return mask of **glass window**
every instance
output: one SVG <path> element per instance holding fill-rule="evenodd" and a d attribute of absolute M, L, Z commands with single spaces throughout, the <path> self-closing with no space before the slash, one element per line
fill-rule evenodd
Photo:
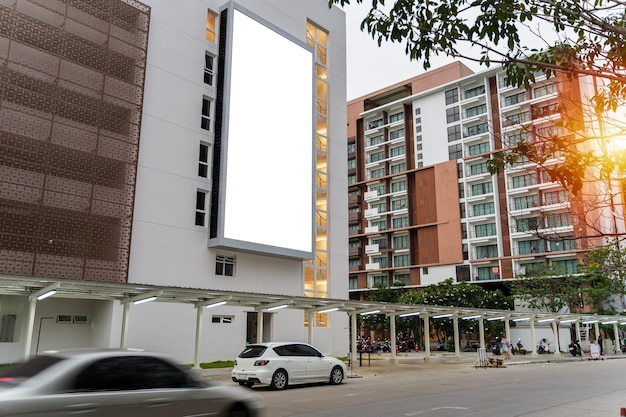
<path fill-rule="evenodd" d="M 477 246 L 476 249 L 476 255 L 477 259 L 492 258 L 498 257 L 498 249 L 497 245 L 486 245 L 484 246 Z"/>
<path fill-rule="evenodd" d="M 447 109 L 446 110 L 446 117 L 447 123 L 452 123 L 457 121 L 460 120 L 460 111 L 458 106 L 454 106 Z"/>
<path fill-rule="evenodd" d="M 392 200 L 392 210 L 399 210 L 407 208 L 407 199 L 405 198 L 400 198 L 402 199 Z"/>
<path fill-rule="evenodd" d="M 388 277 L 385 275 L 377 275 L 379 276 L 374 276 L 372 281 L 374 285 L 384 285 L 386 288 L 388 285 Z"/>
<path fill-rule="evenodd" d="M 486 86 L 482 85 L 477 87 L 469 89 L 465 91 L 465 99 L 473 98 L 474 97 L 485 94 L 485 87 Z"/>
<path fill-rule="evenodd" d="M 385 155 L 384 151 L 381 151 L 377 152 L 370 154 L 370 162 L 376 162 L 385 159 Z"/>
<path fill-rule="evenodd" d="M 207 11 L 206 28 L 206 40 L 215 44 L 216 40 L 216 26 L 217 14 L 210 10 Z"/>
<path fill-rule="evenodd" d="M 466 109 L 466 118 L 474 117 L 475 116 L 486 113 L 487 109 L 485 104 L 484 103 L 477 106 L 470 107 Z"/>
<path fill-rule="evenodd" d="M 479 267 L 478 270 L 478 275 L 477 279 L 480 280 L 492 280 L 499 279 L 498 267 Z"/>
<path fill-rule="evenodd" d="M 373 263 L 378 263 L 381 269 L 382 268 L 386 268 L 387 266 L 387 257 L 375 257 L 373 258 L 372 259 Z"/>
<path fill-rule="evenodd" d="M 384 168 L 380 168 L 371 171 L 371 178 L 379 178 L 385 176 L 385 170 Z"/>
<path fill-rule="evenodd" d="M 554 241 L 550 241 L 549 243 L 550 247 L 550 251 L 562 251 L 573 250 L 577 249 L 576 245 L 576 241 L 573 239 L 561 239 L 563 240 Z"/>
<path fill-rule="evenodd" d="M 452 104 L 458 102 L 459 98 L 458 90 L 459 89 L 456 88 L 445 91 L 445 104 L 447 105 Z"/>
<path fill-rule="evenodd" d="M 398 174 L 396 173 L 404 172 L 406 169 L 406 165 L 405 163 L 401 163 L 399 164 L 391 165 L 390 168 L 390 173 L 393 174 Z"/>
<path fill-rule="evenodd" d="M 394 277 L 393 282 L 396 283 L 401 283 L 404 285 L 410 285 L 410 275 L 407 273 L 404 273 L 400 274 L 395 274 Z"/>
<path fill-rule="evenodd" d="M 395 218 L 392 220 L 393 228 L 397 228 L 408 227 L 408 217 L 401 217 L 399 218 Z"/>
<path fill-rule="evenodd" d="M 406 180 L 402 180 L 400 181 L 396 181 L 391 184 L 392 190 L 392 192 L 397 192 L 406 190 Z"/>
<path fill-rule="evenodd" d="M 516 222 L 516 230 L 519 232 L 523 232 L 532 231 L 537 229 L 539 224 L 539 219 L 535 217 L 530 218 L 517 219 Z"/>
<path fill-rule="evenodd" d="M 198 172 L 198 176 L 205 178 L 209 177 L 208 176 L 208 165 L 209 145 L 202 143 L 200 143 L 199 148 L 199 159 Z"/>
<path fill-rule="evenodd" d="M 220 255 L 216 255 L 216 261 L 215 274 L 221 276 L 234 276 L 234 270 L 236 262 L 236 258 L 233 256 Z"/>
<path fill-rule="evenodd" d="M 496 229 L 496 224 L 494 223 L 487 223 L 489 224 L 476 225 L 475 228 L 475 236 L 478 237 L 495 236 L 497 232 Z"/>
<path fill-rule="evenodd" d="M 205 54 L 204 83 L 209 85 L 213 85 L 214 67 L 214 57 L 207 52 Z"/>
<path fill-rule="evenodd" d="M 408 247 L 408 236 L 406 235 L 402 235 L 400 236 L 394 236 L 393 239 L 393 247 L 396 248 L 404 248 Z"/>
<path fill-rule="evenodd" d="M 547 227 L 551 228 L 560 227 L 567 227 L 572 225 L 572 219 L 570 213 L 560 213 L 556 214 L 552 214 L 548 215 L 546 219 L 546 223 Z"/>
<path fill-rule="evenodd" d="M 471 156 L 489 152 L 490 150 L 490 146 L 488 142 L 484 142 L 482 143 L 469 146 L 469 155 Z"/>
<path fill-rule="evenodd" d="M 460 159 L 463 157 L 462 148 L 462 144 L 458 143 L 460 144 L 455 144 L 451 145 L 448 147 L 449 153 L 449 160 L 455 160 Z"/>
<path fill-rule="evenodd" d="M 202 104 L 201 129 L 210 130 L 211 104 L 210 100 L 206 97 L 203 97 Z"/>
<path fill-rule="evenodd" d="M 460 125 L 454 125 L 456 126 L 451 126 L 447 128 L 448 142 L 456 141 L 461 139 L 461 129 Z"/>
<path fill-rule="evenodd" d="M 371 222 L 371 225 L 374 227 L 378 227 L 379 232 L 380 231 L 382 231 L 386 230 L 386 220 L 381 220 L 377 221 Z"/>
<path fill-rule="evenodd" d="M 489 203 L 474 204 L 472 207 L 474 217 L 475 216 L 479 216 L 493 214 L 495 213 L 495 207 L 494 202 L 487 202 Z"/>
<path fill-rule="evenodd" d="M 206 222 L 206 199 L 207 191 L 197 190 L 196 199 L 195 223 L 195 225 L 200 226 L 205 226 Z"/>
<path fill-rule="evenodd" d="M 488 133 L 489 130 L 487 121 L 485 122 L 480 124 L 468 127 L 466 133 L 465 137 L 469 137 L 474 136 L 479 134 Z"/>
<path fill-rule="evenodd" d="M 527 98 L 527 93 L 525 92 L 522 92 L 508 96 L 505 97 L 504 104 L 505 106 L 509 106 L 520 103 L 526 100 Z"/>
<path fill-rule="evenodd" d="M 536 184 L 536 176 L 533 174 L 527 174 L 518 176 L 512 178 L 512 188 L 518 188 L 531 186 Z"/>
<path fill-rule="evenodd" d="M 398 129 L 390 132 L 389 134 L 390 140 L 398 139 L 399 138 L 404 137 L 404 129 L 402 128 L 403 129 Z"/>
<path fill-rule="evenodd" d="M 370 146 L 373 146 L 383 142 L 383 137 L 384 136 L 381 135 L 377 136 L 370 138 Z"/>
<path fill-rule="evenodd" d="M 549 192 L 544 193 L 544 204 L 547 205 L 569 202 L 569 193 L 564 190 Z"/>
<path fill-rule="evenodd" d="M 572 259 L 568 260 L 556 260 L 551 262 L 552 267 L 558 271 L 562 271 L 568 274 L 573 274 L 577 273 L 577 265 L 578 263 L 576 259 Z"/>
<path fill-rule="evenodd" d="M 358 278 L 354 277 L 349 277 L 349 290 L 354 290 L 358 289 Z"/>
<path fill-rule="evenodd" d="M 523 255 L 537 253 L 544 253 L 542 241 L 538 240 L 529 240 L 527 241 L 522 241 L 518 242 L 518 247 L 519 255 Z"/>
<path fill-rule="evenodd" d="M 391 123 L 403 120 L 404 118 L 404 113 L 402 112 L 398 112 L 400 113 L 396 113 L 389 116 L 389 122 Z"/>
<path fill-rule="evenodd" d="M 539 205 L 539 198 L 537 194 L 533 195 L 514 198 L 513 203 L 514 201 L 514 209 L 517 210 L 526 209 L 540 206 Z"/>
<path fill-rule="evenodd" d="M 400 146 L 393 148 L 390 149 L 390 156 L 393 157 L 403 155 L 405 154 L 405 146 L 403 145 L 401 146 Z"/>
<path fill-rule="evenodd" d="M 396 255 L 392 258 L 394 258 L 394 267 L 410 266 L 409 258 L 409 254 L 403 254 L 401 255 Z"/>
<path fill-rule="evenodd" d="M 471 188 L 472 190 L 472 196 L 481 195 L 494 192 L 493 191 L 493 183 L 490 181 L 486 182 L 477 184 L 472 184 Z"/>

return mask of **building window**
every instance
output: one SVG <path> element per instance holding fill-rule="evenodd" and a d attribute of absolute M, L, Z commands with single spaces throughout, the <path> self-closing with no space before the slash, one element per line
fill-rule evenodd
<path fill-rule="evenodd" d="M 378 152 L 372 153 L 370 156 L 370 162 L 377 162 L 382 160 L 385 159 L 385 155 L 384 151 L 380 151 Z"/>
<path fill-rule="evenodd" d="M 488 224 L 476 225 L 475 228 L 475 237 L 481 237 L 494 236 L 497 234 L 496 225 L 495 223 L 490 223 Z"/>
<path fill-rule="evenodd" d="M 482 267 L 478 268 L 478 275 L 477 279 L 482 281 L 483 280 L 492 280 L 499 279 L 498 268 L 496 267 Z"/>
<path fill-rule="evenodd" d="M 471 156 L 489 152 L 490 150 L 490 146 L 488 142 L 484 142 L 479 144 L 469 146 L 469 155 Z"/>
<path fill-rule="evenodd" d="M 474 97 L 485 94 L 485 87 L 486 86 L 482 85 L 477 87 L 466 90 L 464 96 L 465 94 L 465 99 L 473 98 Z"/>
<path fill-rule="evenodd" d="M 392 258 L 394 258 L 394 267 L 410 266 L 409 254 L 403 254 L 401 255 L 396 255 Z"/>
<path fill-rule="evenodd" d="M 461 129 L 460 125 L 454 125 L 456 126 L 451 126 L 447 128 L 448 142 L 456 141 L 461 139 Z"/>
<path fill-rule="evenodd" d="M 446 105 L 447 105 L 458 102 L 459 98 L 459 96 L 457 88 L 456 88 L 445 91 L 445 101 Z"/>
<path fill-rule="evenodd" d="M 394 182 L 391 185 L 392 191 L 393 193 L 403 191 L 405 191 L 407 186 L 406 184 L 406 180 L 402 180 Z"/>
<path fill-rule="evenodd" d="M 348 178 L 348 184 L 353 184 L 357 182 L 357 176 L 355 175 L 349 175 Z"/>
<path fill-rule="evenodd" d="M 542 241 L 538 240 L 529 240 L 527 241 L 522 241 L 518 242 L 518 255 L 524 255 L 536 253 L 544 253 Z"/>
<path fill-rule="evenodd" d="M 560 251 L 573 250 L 577 249 L 576 245 L 576 241 L 573 239 L 561 239 L 563 240 L 554 241 L 550 241 L 549 244 L 551 253 L 552 252 Z"/>
<path fill-rule="evenodd" d="M 205 53 L 205 57 L 204 78 L 204 83 L 212 86 L 213 84 L 214 68 L 214 57 L 208 53 Z"/>
<path fill-rule="evenodd" d="M 491 258 L 495 258 L 498 257 L 498 249 L 497 245 L 488 245 L 484 246 L 480 246 L 476 247 L 476 255 L 477 259 Z"/>
<path fill-rule="evenodd" d="M 234 272 L 236 260 L 235 256 L 216 255 L 216 259 L 215 274 L 221 276 L 234 276 Z"/>
<path fill-rule="evenodd" d="M 512 188 L 516 189 L 517 188 L 527 187 L 529 186 L 536 185 L 537 181 L 536 180 L 536 176 L 532 174 L 527 174 L 519 176 L 513 177 L 512 178 Z"/>
<path fill-rule="evenodd" d="M 486 104 L 481 104 L 481 105 L 470 107 L 466 109 L 466 117 L 468 118 L 480 115 L 486 113 L 487 109 Z"/>
<path fill-rule="evenodd" d="M 210 130 L 210 118 L 211 104 L 210 100 L 206 97 L 203 97 L 202 104 L 202 109 L 201 128 L 206 130 Z"/>
<path fill-rule="evenodd" d="M 400 236 L 394 236 L 393 239 L 393 248 L 404 248 L 408 247 L 408 235 L 402 235 Z"/>
<path fill-rule="evenodd" d="M 446 109 L 446 119 L 448 124 L 451 123 L 458 121 L 460 118 L 460 111 L 458 106 L 455 106 L 450 108 Z"/>
<path fill-rule="evenodd" d="M 388 277 L 385 275 L 382 275 L 378 276 L 374 276 L 373 279 L 373 285 L 382 285 L 385 287 L 389 286 L 388 285 Z"/>
<path fill-rule="evenodd" d="M 383 231 L 386 230 L 386 220 L 379 220 L 381 221 L 377 221 L 371 222 L 372 227 L 377 227 L 379 231 Z"/>
<path fill-rule="evenodd" d="M 205 191 L 199 190 L 197 191 L 196 200 L 195 225 L 200 226 L 206 226 L 206 200 L 207 192 Z"/>
<path fill-rule="evenodd" d="M 490 180 L 488 182 L 476 184 L 472 184 L 471 188 L 472 190 L 472 196 L 481 195 L 493 192 L 493 184 Z"/>
<path fill-rule="evenodd" d="M 393 157 L 400 156 L 405 154 L 405 146 L 401 146 L 397 147 L 390 149 L 390 156 Z"/>
<path fill-rule="evenodd" d="M 479 216 L 493 214 L 495 213 L 495 207 L 494 202 L 487 202 L 489 203 L 475 204 L 473 206 L 473 216 Z"/>
<path fill-rule="evenodd" d="M 373 179 L 375 178 L 379 178 L 385 176 L 385 169 L 383 168 L 379 168 L 381 169 L 376 169 L 371 171 L 371 176 L 369 177 Z"/>
<path fill-rule="evenodd" d="M 356 167 L 356 159 L 349 159 L 348 162 L 348 169 L 355 169 Z"/>
<path fill-rule="evenodd" d="M 537 230 L 539 223 L 539 218 L 535 217 L 530 218 L 517 219 L 516 222 L 516 231 L 519 232 L 524 232 L 533 231 Z"/>
<path fill-rule="evenodd" d="M 429 271 L 428 272 L 428 267 L 423 267 L 422 270 L 422 274 L 424 275 L 428 275 Z"/>
<path fill-rule="evenodd" d="M 559 190 L 561 191 L 546 192 L 543 197 L 544 202 L 542 203 L 545 205 L 557 204 L 561 203 L 565 203 L 570 201 L 569 194 L 566 190 Z"/>
<path fill-rule="evenodd" d="M 415 115 L 417 116 L 421 114 L 421 108 L 416 108 L 415 111 Z"/>
<path fill-rule="evenodd" d="M 449 160 L 455 160 L 463 158 L 462 153 L 462 144 L 454 144 L 449 146 Z"/>
<path fill-rule="evenodd" d="M 371 242 L 372 245 L 378 245 L 379 247 L 379 249 L 386 249 L 387 247 L 387 243 L 386 238 L 379 238 L 377 239 L 372 239 Z"/>
<path fill-rule="evenodd" d="M 206 28 L 206 40 L 215 44 L 216 40 L 216 28 L 217 14 L 210 10 L 207 11 Z"/>
<path fill-rule="evenodd" d="M 400 210 L 407 208 L 407 199 L 405 198 L 400 198 L 402 199 L 392 200 L 392 209 L 393 211 Z"/>
<path fill-rule="evenodd" d="M 539 206 L 539 198 L 537 194 L 533 195 L 520 197 L 516 197 L 513 201 L 515 210 L 519 210 L 531 208 Z"/>
<path fill-rule="evenodd" d="M 523 92 L 505 97 L 504 102 L 504 107 L 509 106 L 520 103 L 526 100 L 527 98 L 527 94 L 526 92 Z"/>
<path fill-rule="evenodd" d="M 406 227 L 408 227 L 408 217 L 399 217 L 401 218 L 396 218 L 392 219 L 392 224 L 394 229 Z"/>
<path fill-rule="evenodd" d="M 212 318 L 212 323 L 223 324 L 231 324 L 234 320 L 234 316 L 225 316 L 213 315 Z"/>
<path fill-rule="evenodd" d="M 461 202 L 460 205 L 460 216 L 462 219 L 466 218 L 466 206 L 464 202 Z"/>
<path fill-rule="evenodd" d="M 556 214 L 552 214 L 547 216 L 546 221 L 546 226 L 550 228 L 565 227 L 572 226 L 572 216 L 568 213 L 560 213 Z"/>
<path fill-rule="evenodd" d="M 389 116 L 389 123 L 392 123 L 403 120 L 404 118 L 404 113 L 400 112 L 398 113 L 396 113 Z"/>
<path fill-rule="evenodd" d="M 470 175 L 477 175 L 486 174 L 488 171 L 487 162 L 482 162 L 482 163 L 470 165 Z"/>
<path fill-rule="evenodd" d="M 410 276 L 407 272 L 402 274 L 396 274 L 394 275 L 393 284 L 396 285 L 410 285 Z"/>
<path fill-rule="evenodd" d="M 577 263 L 578 263 L 576 259 L 570 259 L 572 260 L 567 260 L 551 261 L 551 265 L 554 269 L 558 271 L 562 271 L 567 274 L 573 274 L 577 273 Z"/>
<path fill-rule="evenodd" d="M 403 128 L 391 132 L 389 133 L 390 139 L 391 140 L 397 139 L 403 137 L 404 137 L 404 130 Z"/>
<path fill-rule="evenodd" d="M 204 143 L 200 143 L 199 150 L 198 176 L 205 178 L 209 177 L 208 176 L 208 164 L 209 146 Z"/>
<path fill-rule="evenodd" d="M 377 185 L 370 185 L 368 189 L 370 191 L 376 191 L 378 196 L 386 194 L 385 193 L 385 186 L 384 184 L 381 184 Z"/>
<path fill-rule="evenodd" d="M 380 268 L 386 268 L 387 266 L 387 257 L 374 257 L 376 258 L 372 258 L 373 263 L 378 263 Z"/>
<path fill-rule="evenodd" d="M 2 316 L 2 320 L 0 330 L 0 342 L 13 342 L 14 338 L 16 319 L 16 314 L 6 314 Z"/>
<path fill-rule="evenodd" d="M 406 170 L 406 164 L 404 163 L 399 163 L 401 164 L 391 165 L 390 168 L 390 173 L 392 174 L 396 174 L 402 172 Z"/>
<path fill-rule="evenodd" d="M 384 140 L 382 135 L 378 135 L 370 138 L 370 146 L 373 146 L 383 142 Z"/>
<path fill-rule="evenodd" d="M 354 290 L 358 289 L 358 278 L 354 277 L 350 277 L 349 280 L 349 290 Z"/>

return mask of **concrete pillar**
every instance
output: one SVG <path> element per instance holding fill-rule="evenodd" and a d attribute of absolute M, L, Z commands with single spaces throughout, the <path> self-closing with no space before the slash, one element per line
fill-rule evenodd
<path fill-rule="evenodd" d="M 479 330 L 479 337 L 480 347 L 482 348 L 486 348 L 485 337 L 484 319 L 482 318 L 478 318 Z"/>
<path fill-rule="evenodd" d="M 460 350 L 459 328 L 459 326 L 458 317 L 455 316 L 453 319 L 454 338 L 455 350 L 455 358 L 456 360 L 460 360 L 461 353 Z"/>
<path fill-rule="evenodd" d="M 558 328 L 558 324 L 559 324 L 557 320 L 553 320 L 551 324 L 552 324 L 552 327 L 555 339 L 555 350 L 554 355 L 557 356 L 561 356 L 560 345 Z"/>
<path fill-rule="evenodd" d="M 396 317 L 395 315 L 391 315 L 389 316 L 390 320 L 390 337 L 392 342 L 390 355 L 390 359 L 391 363 L 396 363 L 396 353 L 395 349 L 396 331 Z"/>
<path fill-rule="evenodd" d="M 580 344 L 581 336 L 581 332 L 580 323 L 577 319 L 575 322 L 575 330 L 576 338 Z"/>
<path fill-rule="evenodd" d="M 130 311 L 130 307 L 131 303 L 127 302 L 123 304 L 123 310 L 122 323 L 120 343 L 120 348 L 126 348 L 127 340 L 128 327 Z"/>
<path fill-rule="evenodd" d="M 510 320 L 507 318 L 504 319 L 505 327 L 505 334 L 507 338 L 513 347 L 514 343 L 512 339 L 511 338 L 510 324 Z"/>
<path fill-rule="evenodd" d="M 600 335 L 599 325 L 597 321 L 595 324 L 594 322 L 594 326 L 595 340 L 597 344 L 599 339 Z"/>
<path fill-rule="evenodd" d="M 352 367 L 356 359 L 357 355 L 357 346 L 356 348 L 357 340 L 357 331 L 358 333 L 357 324 L 357 314 L 353 313 L 350 317 L 351 337 L 351 355 L 350 362 Z"/>
<path fill-rule="evenodd" d="M 264 314 L 263 310 L 259 310 L 258 312 L 257 310 L 257 343 L 262 343 L 263 341 L 263 318 Z"/>
<path fill-rule="evenodd" d="M 313 332 L 315 321 L 315 313 L 314 311 L 310 311 L 306 314 L 308 314 L 308 333 L 307 335 L 308 339 L 307 339 L 309 344 L 313 344 Z"/>
<path fill-rule="evenodd" d="M 425 315 L 423 316 L 424 328 L 424 332 L 425 358 L 424 360 L 428 362 L 430 359 L 431 354 L 430 351 L 430 325 L 429 321 L 430 319 L 429 315 Z"/>
<path fill-rule="evenodd" d="M 616 353 L 622 354 L 620 343 L 619 330 L 617 322 L 613 324 L 614 328 L 614 343 L 615 353 L 618 354 Z"/>
<path fill-rule="evenodd" d="M 532 317 L 530 320 L 531 341 L 531 357 L 538 357 L 536 340 L 535 329 L 535 321 Z"/>
<path fill-rule="evenodd" d="M 194 358 L 194 362 L 193 369 L 200 369 L 199 360 L 199 354 L 201 339 L 201 332 L 202 326 L 203 312 L 204 306 L 196 306 L 196 326 L 195 337 Z"/>
<path fill-rule="evenodd" d="M 23 356 L 23 360 L 25 361 L 29 359 L 31 351 L 34 327 L 34 323 L 36 308 L 37 299 L 34 297 L 29 300 L 26 325 L 27 327 L 25 337 Z"/>

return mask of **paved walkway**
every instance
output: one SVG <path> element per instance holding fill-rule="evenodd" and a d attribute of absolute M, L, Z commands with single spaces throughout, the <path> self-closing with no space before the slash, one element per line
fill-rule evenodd
<path fill-rule="evenodd" d="M 474 368 L 477 362 L 478 356 L 477 352 L 462 352 L 460 357 L 455 357 L 454 353 L 440 352 L 431 352 L 430 358 L 426 362 L 424 353 L 399 353 L 394 364 L 390 359 L 390 353 L 380 354 L 363 355 L 360 364 L 358 356 L 354 363 L 348 365 L 348 378 L 365 378 L 391 374 L 440 368 L 445 369 L 453 367 L 464 368 Z M 524 355 L 512 355 L 512 359 L 504 361 L 505 366 L 525 365 L 529 364 L 542 363 L 574 362 L 589 359 L 589 354 L 583 353 L 583 357 L 573 357 L 568 353 L 561 353 L 560 356 L 552 354 L 542 354 L 532 358 L 530 354 Z M 225 384 L 232 383 L 231 376 L 231 368 L 219 368 L 196 371 L 206 380 Z M 626 354 L 604 355 L 604 360 L 626 359 Z M 497 357 L 503 359 L 502 354 Z"/>

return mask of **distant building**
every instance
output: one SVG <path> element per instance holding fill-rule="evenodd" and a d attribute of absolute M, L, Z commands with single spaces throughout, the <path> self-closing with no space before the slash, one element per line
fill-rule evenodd
<path fill-rule="evenodd" d="M 0 276 L 124 284 L 223 290 L 327 298 L 347 298 L 347 222 L 345 126 L 345 15 L 339 8 L 329 9 L 326 0 L 159 1 L 155 0 L 12 0 L 0 5 Z M 32 340 L 31 353 L 48 349 L 120 345 L 121 327 L 128 326 L 127 346 L 167 352 L 188 363 L 193 359 L 196 309 L 187 304 L 155 302 L 133 307 L 130 321 L 122 323 L 124 290 L 115 301 L 93 294 L 88 297 L 54 296 L 32 304 L 27 297 L 0 287 L 0 315 L 2 319 L 0 363 L 19 359 Z M 286 339 L 306 340 L 309 324 L 316 327 L 316 344 L 326 353 L 345 354 L 348 344 L 347 315 L 337 313 L 317 314 L 312 324 L 302 310 L 287 309 L 265 314 L 263 335 L 256 335 L 256 313 L 249 308 L 227 305 L 205 312 L 201 361 L 233 358 L 247 342 Z"/>
<path fill-rule="evenodd" d="M 375 285 L 417 287 L 441 282 L 447 278 L 481 284 L 490 287 L 500 287 L 503 281 L 528 273 L 538 266 L 548 264 L 572 273 L 586 250 L 606 243 L 601 234 L 624 233 L 621 187 L 613 183 L 613 201 L 592 205 L 592 201 L 608 195 L 606 183 L 592 181 L 583 185 L 583 199 L 574 197 L 549 177 L 539 164 L 521 160 L 496 175 L 488 173 L 487 161 L 493 154 L 521 141 L 536 143 L 551 136 L 580 135 L 591 137 L 599 127 L 599 121 L 589 117 L 586 111 L 595 84 L 590 77 L 572 80 L 563 77 L 546 79 L 541 74 L 529 89 L 507 86 L 504 70 L 498 68 L 474 74 L 460 63 L 454 63 L 348 102 L 349 263 L 350 297 L 358 300 Z M 562 161 L 561 155 L 546 155 L 544 167 Z"/>

